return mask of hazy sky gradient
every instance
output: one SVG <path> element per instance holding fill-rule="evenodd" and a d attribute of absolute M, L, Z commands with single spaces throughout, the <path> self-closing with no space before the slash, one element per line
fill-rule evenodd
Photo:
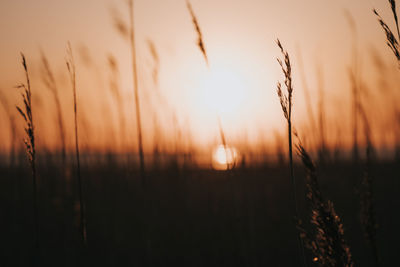
<path fill-rule="evenodd" d="M 347 137 L 350 87 L 348 79 L 353 39 L 345 12 L 351 14 L 356 24 L 359 59 L 364 83 L 373 88 L 377 83 L 376 70 L 371 61 L 371 49 L 375 48 L 383 60 L 394 69 L 396 65 L 394 58 L 385 43 L 384 35 L 371 9 L 375 7 L 391 26 L 393 21 L 387 1 L 308 0 L 298 1 L 234 0 L 191 0 L 202 31 L 210 62 L 208 69 L 196 44 L 196 35 L 184 0 L 135 0 L 135 24 L 141 97 L 143 101 L 145 130 L 150 133 L 156 117 L 166 132 L 173 133 L 171 118 L 174 111 L 179 128 L 202 143 L 208 143 L 218 139 L 216 117 L 219 107 L 209 103 L 213 97 L 205 95 L 204 86 L 213 75 L 235 76 L 240 85 L 232 95 L 233 99 L 224 99 L 224 90 L 220 99 L 222 109 L 229 103 L 237 103 L 220 114 L 224 126 L 231 139 L 245 137 L 251 142 L 261 135 L 271 139 L 276 131 L 284 133 L 284 123 L 276 92 L 276 81 L 284 79 L 275 58 L 281 55 L 274 41 L 279 37 L 291 56 L 294 67 L 295 97 L 295 123 L 300 128 L 307 124 L 302 87 L 297 68 L 299 52 L 301 52 L 315 112 L 317 108 L 317 65 L 322 69 L 330 127 L 338 123 L 343 123 L 343 134 Z M 96 137 L 91 137 L 93 142 L 101 143 L 107 137 L 107 120 L 113 120 L 114 113 L 110 114 L 104 109 L 108 105 L 115 106 L 108 90 L 107 54 L 111 53 L 116 56 L 121 69 L 121 87 L 126 100 L 126 109 L 130 135 L 135 136 L 130 63 L 130 53 L 128 44 L 114 29 L 110 10 L 115 10 L 127 21 L 126 1 L 94 0 L 77 1 L 43 0 L 1 0 L 0 5 L 0 31 L 2 40 L 0 44 L 0 88 L 6 91 L 10 101 L 19 101 L 17 91 L 10 88 L 24 79 L 18 52 L 23 51 L 27 57 L 34 81 L 33 86 L 35 92 L 40 91 L 43 110 L 51 113 L 53 104 L 48 102 L 49 96 L 39 78 L 40 48 L 47 55 L 59 81 L 67 124 L 72 120 L 69 106 L 71 99 L 64 61 L 66 42 L 71 40 L 77 60 L 79 92 L 87 117 L 93 115 L 91 127 L 98 129 Z M 158 90 L 151 80 L 153 61 L 147 45 L 148 38 L 153 41 L 160 56 L 160 68 Z M 92 65 L 86 65 L 81 56 L 85 46 L 92 60 Z M 149 133 L 146 143 L 151 143 L 153 138 Z M 45 130 L 43 126 L 41 132 L 51 132 L 51 128 Z M 157 110 L 158 115 L 154 116 L 152 110 Z M 226 81 L 216 81 L 221 84 Z M 161 101 L 156 95 L 161 95 Z"/>

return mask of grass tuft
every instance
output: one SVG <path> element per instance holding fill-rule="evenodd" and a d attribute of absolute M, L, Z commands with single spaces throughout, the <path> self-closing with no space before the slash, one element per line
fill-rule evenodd
<path fill-rule="evenodd" d="M 297 151 L 307 172 L 306 178 L 307 194 L 307 198 L 310 204 L 312 213 L 310 221 L 313 227 L 312 234 L 308 234 L 305 230 L 299 227 L 301 233 L 300 235 L 306 246 L 313 254 L 313 261 L 320 266 L 329 266 L 333 267 L 340 266 L 345 266 L 347 267 L 354 266 L 350 249 L 344 238 L 344 232 L 343 225 L 340 218 L 337 214 L 331 201 L 324 201 L 319 186 L 315 166 L 308 153 L 300 143 L 297 147 Z"/>

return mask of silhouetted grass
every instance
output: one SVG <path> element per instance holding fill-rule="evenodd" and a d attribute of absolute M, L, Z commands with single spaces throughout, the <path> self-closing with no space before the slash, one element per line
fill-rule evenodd
<path fill-rule="evenodd" d="M 396 58 L 398 62 L 400 68 L 400 50 L 399 46 L 400 34 L 398 23 L 398 20 L 396 8 L 396 1 L 394 0 L 387 0 L 390 4 L 393 15 L 395 22 L 397 33 L 397 39 L 390 28 L 387 24 L 382 18 L 379 14 L 376 9 L 373 9 L 374 14 L 376 15 L 381 26 L 384 31 L 386 36 L 387 44 L 392 51 Z"/>
<path fill-rule="evenodd" d="M 124 104 L 124 99 L 121 90 L 119 81 L 119 77 L 120 73 L 117 61 L 116 61 L 115 57 L 110 54 L 108 57 L 108 66 L 110 70 L 111 73 L 110 78 L 110 86 L 111 92 L 114 98 L 117 105 L 118 114 L 119 122 L 120 141 L 121 149 L 127 140 L 126 139 L 126 121 L 124 109 L 125 105 Z"/>
<path fill-rule="evenodd" d="M 360 110 L 364 125 L 364 133 L 366 142 L 365 167 L 364 171 L 359 188 L 360 200 L 360 215 L 361 223 L 363 227 L 364 233 L 365 238 L 368 244 L 371 248 L 372 255 L 374 260 L 374 265 L 379 267 L 379 259 L 377 239 L 377 233 L 378 227 L 376 215 L 375 210 L 375 205 L 373 188 L 374 182 L 374 177 L 372 173 L 373 161 L 374 153 L 374 149 L 371 136 L 371 132 L 369 120 L 365 110 L 361 105 Z"/>
<path fill-rule="evenodd" d="M 138 138 L 139 168 L 120 166 L 118 155 L 113 154 L 113 147 L 108 148 L 106 159 L 98 160 L 103 154 L 84 148 L 78 134 L 78 121 L 85 122 L 85 116 L 78 106 L 75 62 L 70 44 L 68 44 L 66 61 L 73 94 L 75 149 L 79 204 L 79 243 L 83 240 L 85 255 L 96 266 L 264 266 L 282 266 L 299 265 L 300 258 L 293 257 L 296 253 L 296 241 L 291 232 L 290 218 L 301 218 L 302 200 L 296 193 L 302 189 L 301 180 L 296 180 L 298 166 L 293 158 L 292 136 L 294 131 L 292 118 L 293 98 L 292 64 L 288 54 L 278 39 L 277 44 L 284 58 L 278 60 L 285 78 L 283 85 L 278 82 L 277 92 L 288 129 L 288 155 L 290 179 L 284 179 L 287 168 L 267 162 L 249 167 L 233 169 L 228 162 L 228 173 L 199 168 L 190 164 L 180 169 L 179 153 L 186 152 L 182 139 L 186 137 L 174 111 L 171 126 L 174 130 L 170 154 L 165 155 L 160 149 L 163 132 L 159 127 L 159 118 L 154 114 L 155 142 L 153 156 L 155 168 L 145 164 L 142 122 L 138 82 L 137 57 L 134 23 L 134 1 L 128 0 L 129 22 L 125 23 L 117 14 L 113 19 L 117 29 L 130 43 L 134 99 Z M 346 207 L 359 204 L 350 197 L 343 197 L 342 191 L 353 194 L 353 187 L 342 188 L 338 185 L 348 178 L 347 174 L 358 168 L 349 162 L 327 162 L 325 178 L 318 181 L 316 167 L 301 143 L 297 148 L 306 172 L 306 195 L 311 208 L 311 231 L 300 229 L 298 244 L 306 265 L 303 240 L 312 253 L 314 262 L 321 266 L 353 266 L 353 256 L 344 237 L 344 227 L 331 202 L 322 196 L 321 188 L 326 184 L 329 198 L 334 199 L 336 207 L 343 207 L 346 225 L 360 210 Z M 24 54 L 22 60 L 27 82 L 18 86 L 23 92 L 24 106 L 16 108 L 25 121 L 25 145 L 32 173 L 34 197 L 35 243 L 39 247 L 39 224 L 45 235 L 43 252 L 57 252 L 57 257 L 50 253 L 46 267 L 63 264 L 60 254 L 67 258 L 71 255 L 77 261 L 65 266 L 88 265 L 80 261 L 81 247 L 64 236 L 78 234 L 72 225 L 60 239 L 54 218 L 60 214 L 59 209 L 70 209 L 62 215 L 67 224 L 73 225 L 73 198 L 52 198 L 50 193 L 54 187 L 43 182 L 43 190 L 47 190 L 49 201 L 43 202 L 46 217 L 39 223 L 37 214 L 36 133 L 33 123 L 30 79 Z M 378 253 L 377 231 L 378 209 L 396 210 L 398 203 L 387 199 L 376 206 L 374 195 L 387 193 L 373 190 L 376 182 L 389 191 L 398 188 L 381 180 L 373 180 L 372 165 L 381 167 L 382 177 L 387 177 L 395 185 L 399 182 L 392 175 L 399 167 L 391 162 L 378 165 L 374 160 L 372 134 L 368 117 L 360 99 L 362 91 L 356 59 L 349 72 L 352 86 L 353 150 L 358 157 L 358 116 L 363 119 L 366 144 L 366 166 L 359 190 L 361 198 L 361 220 L 365 236 L 371 247 L 376 266 L 386 259 Z M 0 191 L 5 200 L 5 229 L 14 229 L 6 233 L 5 244 L 11 243 L 19 249 L 13 251 L 7 246 L 4 258 L 18 258 L 20 251 L 30 251 L 23 247 L 28 227 L 25 221 L 24 207 L 20 207 L 10 199 L 9 185 L 16 183 L 15 177 L 24 177 L 26 170 L 17 165 L 4 170 L 0 163 L 1 184 Z M 325 111 L 330 104 L 325 101 L 321 78 L 319 86 L 319 126 L 314 117 L 306 82 L 304 84 L 309 121 L 312 131 L 321 134 L 313 140 L 320 143 L 320 154 L 328 153 Z M 42 53 L 43 81 L 53 95 L 56 106 L 61 147 L 64 160 L 66 156 L 65 132 L 57 85 L 47 58 Z M 123 103 L 118 81 L 119 70 L 115 58 L 110 56 L 107 63 L 112 76 L 110 87 L 118 105 L 121 131 L 121 144 L 125 144 L 125 121 Z M 374 9 L 379 21 L 386 34 L 388 44 L 400 63 L 399 41 L 400 37 L 395 1 L 389 0 L 395 20 L 398 38 Z M 209 58 L 199 23 L 190 2 L 185 0 L 197 35 L 197 45 L 210 71 Z M 45 151 L 39 172 L 45 171 L 48 177 L 55 177 L 60 166 L 50 161 L 53 151 Z M 149 40 L 147 44 L 153 60 L 152 79 L 157 87 L 159 82 L 160 59 L 153 43 Z M 229 159 L 227 135 L 217 113 L 219 136 Z M 85 123 L 81 123 L 88 139 L 94 136 L 95 130 L 90 128 L 91 116 L 87 116 Z M 379 252 L 391 256 L 387 251 L 396 251 L 396 239 Z M 280 163 L 284 160 L 282 139 L 276 138 Z M 396 233 L 399 229 L 395 215 L 394 226 L 386 231 Z M 289 194 L 293 195 L 294 213 L 287 201 Z M 90 248 L 87 244 L 87 218 L 91 222 L 89 229 Z M 172 163 L 162 168 L 161 157 Z M 353 242 L 362 245 L 357 238 L 349 239 L 354 250 Z M 61 250 L 55 246 L 63 241 L 66 246 Z M 369 260 L 369 256 L 359 253 L 357 257 Z M 91 190 L 84 191 L 84 184 L 89 184 Z M 249 150 L 246 143 L 243 147 L 244 154 Z M 395 255 L 386 262 L 396 262 Z M 342 149 L 339 138 L 337 149 Z M 130 159 L 131 167 L 137 161 Z M 188 154 L 196 152 L 190 147 Z M 8 210 L 19 210 L 14 214 Z M 0 101 L 5 101 L 0 93 Z M 357 57 L 355 49 L 352 56 Z M 358 233 L 349 233 L 353 237 Z M 20 192 L 27 192 L 25 187 Z"/>
<path fill-rule="evenodd" d="M 136 50 L 135 40 L 134 19 L 134 11 L 133 0 L 128 0 L 129 14 L 129 37 L 131 48 L 132 63 L 133 81 L 134 94 L 135 98 L 136 116 L 137 127 L 138 139 L 138 148 L 140 163 L 140 172 L 143 185 L 144 187 L 146 182 L 145 173 L 145 168 L 143 148 L 142 128 L 141 119 L 141 114 L 138 83 L 137 73 Z"/>
<path fill-rule="evenodd" d="M 65 130 L 62 111 L 60 97 L 59 99 L 59 94 L 58 89 L 55 78 L 47 58 L 43 52 L 41 52 L 42 70 L 42 80 L 47 88 L 52 93 L 56 106 L 57 118 L 59 133 L 59 139 L 61 143 L 61 154 L 64 167 L 65 169 L 66 153 L 66 143 Z"/>
<path fill-rule="evenodd" d="M 197 44 L 201 52 L 202 53 L 207 64 L 207 65 L 209 64 L 208 59 L 207 53 L 205 47 L 201 30 L 197 19 L 190 3 L 189 0 L 186 0 L 187 7 L 191 16 L 193 24 L 195 28 L 195 30 L 198 36 L 198 39 Z"/>
<path fill-rule="evenodd" d="M 24 104 L 22 108 L 19 106 L 15 106 L 25 122 L 25 131 L 26 137 L 24 140 L 26 151 L 31 169 L 33 185 L 33 205 L 34 227 L 34 243 L 37 250 L 39 247 L 39 232 L 38 215 L 37 192 L 37 185 L 36 162 L 35 133 L 35 129 L 34 125 L 32 109 L 32 95 L 30 79 L 27 65 L 25 57 L 23 53 L 21 53 L 23 69 L 24 68 L 26 83 L 20 83 L 16 88 L 23 89 L 22 96 Z"/>
<path fill-rule="evenodd" d="M 72 87 L 74 103 L 73 107 L 74 111 L 75 149 L 76 160 L 77 168 L 76 167 L 78 182 L 79 191 L 80 214 L 80 222 L 81 234 L 82 240 L 85 245 L 87 244 L 87 232 L 86 223 L 85 204 L 83 187 L 83 183 L 81 175 L 80 160 L 79 144 L 78 125 L 77 103 L 76 82 L 76 71 L 74 59 L 71 45 L 72 44 L 68 43 L 67 48 L 67 54 L 66 63 L 69 74 L 69 76 Z"/>
<path fill-rule="evenodd" d="M 278 38 L 277 43 L 278 47 L 279 47 L 284 58 L 284 62 L 278 58 L 277 60 L 284 74 L 285 78 L 284 82 L 286 89 L 286 93 L 282 92 L 282 85 L 279 81 L 277 84 L 277 92 L 285 119 L 286 119 L 288 128 L 288 148 L 289 164 L 290 174 L 292 185 L 292 190 L 294 206 L 294 215 L 296 219 L 299 217 L 297 198 L 296 189 L 296 182 L 294 174 L 293 161 L 292 138 L 292 97 L 293 93 L 292 74 L 292 68 L 288 52 L 284 49 L 281 43 Z M 305 260 L 303 241 L 299 238 L 299 245 L 301 252 L 302 257 L 304 261 L 304 265 L 306 265 Z"/>
<path fill-rule="evenodd" d="M 318 125 L 319 139 L 318 158 L 320 163 L 322 164 L 326 163 L 327 160 L 329 160 L 329 156 L 326 143 L 326 111 L 325 92 L 323 74 L 322 70 L 322 66 L 317 66 L 317 72 L 316 76 L 318 81 Z"/>
<path fill-rule="evenodd" d="M 298 56 L 297 54 L 300 76 L 301 80 L 303 89 L 303 93 L 308 117 L 308 122 L 310 126 L 310 134 L 311 138 L 316 140 L 317 138 L 316 134 L 318 131 L 318 129 L 312 106 L 311 96 L 310 95 L 309 88 L 305 74 L 304 70 L 304 66 L 303 62 L 302 55 L 299 48 L 298 52 Z"/>
<path fill-rule="evenodd" d="M 354 266 L 350 249 L 345 240 L 344 235 L 343 225 L 340 218 L 337 214 L 331 201 L 325 201 L 320 190 L 316 172 L 316 168 L 307 152 L 300 143 L 297 147 L 298 153 L 306 170 L 306 177 L 307 195 L 311 208 L 311 218 L 310 220 L 313 227 L 312 233 L 308 233 L 300 228 L 302 238 L 305 242 L 307 248 L 312 251 L 314 257 L 313 261 L 317 263 L 320 266 L 329 266 L 333 267 L 340 266 L 345 266 L 347 267 Z"/>

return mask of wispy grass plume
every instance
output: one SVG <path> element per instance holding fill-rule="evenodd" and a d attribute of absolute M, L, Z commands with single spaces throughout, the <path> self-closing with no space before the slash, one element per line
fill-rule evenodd
<path fill-rule="evenodd" d="M 297 219 L 298 217 L 298 208 L 296 192 L 296 181 L 294 176 L 293 161 L 292 136 L 292 105 L 293 107 L 292 98 L 293 93 L 292 74 L 292 68 L 288 52 L 284 49 L 281 43 L 278 38 L 277 43 L 278 47 L 279 47 L 284 58 L 284 61 L 278 58 L 277 60 L 284 74 L 285 78 L 284 84 L 286 88 L 286 94 L 282 90 L 282 85 L 279 81 L 277 84 L 277 92 L 280 102 L 282 110 L 288 126 L 288 134 L 289 162 L 290 174 L 292 186 L 292 190 L 294 205 L 294 214 Z M 299 245 L 304 262 L 305 262 L 304 249 L 302 240 L 299 240 Z"/>
<path fill-rule="evenodd" d="M 20 89 L 24 89 L 21 95 L 24 103 L 23 107 L 16 106 L 17 110 L 25 121 L 25 129 L 26 137 L 24 140 L 25 145 L 29 163 L 31 168 L 33 183 L 33 204 L 34 226 L 34 242 L 36 247 L 39 248 L 38 225 L 38 218 L 37 195 L 37 188 L 36 165 L 36 160 L 35 137 L 35 130 L 33 118 L 32 107 L 32 97 L 30 80 L 29 76 L 28 69 L 25 57 L 23 53 L 21 53 L 23 69 L 24 68 L 26 83 L 21 83 L 16 87 Z"/>
<path fill-rule="evenodd" d="M 337 214 L 335 210 L 332 202 L 323 199 L 319 186 L 315 166 L 307 152 L 300 143 L 297 147 L 298 154 L 301 158 L 307 174 L 306 177 L 307 195 L 311 208 L 311 215 L 312 233 L 308 233 L 300 227 L 301 237 L 304 241 L 308 249 L 310 249 L 314 256 L 313 261 L 320 266 L 329 267 L 345 266 L 347 267 L 354 266 L 350 249 L 344 238 L 344 232 L 343 225 L 340 218 Z"/>
<path fill-rule="evenodd" d="M 186 0 L 187 7 L 191 16 L 193 24 L 195 28 L 195 30 L 198 36 L 198 40 L 197 44 L 200 50 L 203 55 L 205 60 L 208 67 L 210 67 L 207 54 L 205 47 L 201 30 L 197 19 L 189 0 Z M 217 115 L 218 126 L 222 143 L 226 154 L 226 158 L 228 159 L 228 155 L 231 156 L 230 153 L 232 153 L 228 148 L 224 132 L 222 126 L 221 119 L 219 115 Z M 231 165 L 227 163 L 227 170 L 234 167 L 235 164 Z"/>
<path fill-rule="evenodd" d="M 292 114 L 292 96 L 293 92 L 291 68 L 291 64 L 289 56 L 287 52 L 283 48 L 278 38 L 277 44 L 280 49 L 282 54 L 284 57 L 284 62 L 278 58 L 277 60 L 282 69 L 285 76 L 285 82 L 284 82 L 286 89 L 286 95 L 282 90 L 282 85 L 279 81 L 277 84 L 277 92 L 280 102 L 282 110 L 288 126 L 288 133 L 289 155 L 290 172 L 293 188 L 293 193 L 295 205 L 296 218 L 298 215 L 297 201 L 296 194 L 296 185 L 295 181 L 293 168 L 292 143 L 292 122 L 291 118 Z"/>
<path fill-rule="evenodd" d="M 121 15 L 116 9 L 112 8 L 111 7 L 110 12 L 113 22 L 115 28 L 120 35 L 127 40 L 129 39 L 129 29 L 127 23 L 123 20 Z"/>
<path fill-rule="evenodd" d="M 147 42 L 150 53 L 153 59 L 154 65 L 153 72 L 152 70 L 152 75 L 153 81 L 155 85 L 158 85 L 159 76 L 160 60 L 156 47 L 153 41 L 149 39 L 148 38 Z"/>
<path fill-rule="evenodd" d="M 70 42 L 67 47 L 67 54 L 66 63 L 69 74 L 70 81 L 72 86 L 74 103 L 74 118 L 75 140 L 75 149 L 76 155 L 77 167 L 76 171 L 77 171 L 78 182 L 79 192 L 80 214 L 80 224 L 82 240 L 86 246 L 87 240 L 86 217 L 85 211 L 84 194 L 83 190 L 81 173 L 80 162 L 79 144 L 78 131 L 77 105 L 76 88 L 76 71 L 74 59 L 72 50 Z"/>
<path fill-rule="evenodd" d="M 396 1 L 394 0 L 387 0 L 390 4 L 393 15 L 395 22 L 397 33 L 397 39 L 390 28 L 387 24 L 382 18 L 379 14 L 376 9 L 373 9 L 374 14 L 376 15 L 381 26 L 384 31 L 386 36 L 387 44 L 392 51 L 396 58 L 398 62 L 400 69 L 400 46 L 399 48 L 400 33 L 399 29 L 398 20 L 396 9 Z"/>
<path fill-rule="evenodd" d="M 202 33 L 197 19 L 190 3 L 189 0 L 186 0 L 187 7 L 190 13 L 194 26 L 198 36 L 198 39 L 197 44 L 201 52 L 202 53 L 207 64 L 208 66 L 208 58 L 203 39 Z"/>

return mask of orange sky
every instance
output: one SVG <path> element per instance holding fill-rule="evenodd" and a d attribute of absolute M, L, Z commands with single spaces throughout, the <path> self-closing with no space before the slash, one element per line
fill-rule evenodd
<path fill-rule="evenodd" d="M 197 37 L 184 0 L 135 0 L 135 26 L 136 30 L 140 93 L 142 101 L 146 148 L 153 144 L 155 120 L 164 133 L 164 140 L 185 136 L 183 143 L 210 144 L 219 140 L 217 118 L 219 114 L 228 139 L 256 143 L 261 138 L 273 141 L 276 132 L 285 133 L 285 126 L 276 92 L 276 81 L 284 79 L 275 58 L 281 55 L 274 41 L 279 37 L 291 56 L 294 68 L 295 96 L 294 117 L 295 125 L 303 136 L 308 124 L 304 102 L 304 93 L 299 73 L 299 51 L 302 56 L 304 67 L 315 113 L 318 106 L 316 67 L 320 66 L 326 98 L 328 138 L 333 141 L 337 136 L 336 126 L 340 125 L 343 142 L 348 144 L 350 135 L 349 104 L 350 88 L 348 76 L 353 40 L 345 12 L 350 13 L 356 22 L 359 59 L 363 83 L 371 89 L 373 98 L 381 93 L 376 89 L 379 79 L 371 58 L 371 49 L 379 51 L 380 58 L 389 66 L 386 75 L 389 85 L 397 75 L 393 56 L 385 44 L 384 35 L 371 9 L 375 7 L 392 26 L 389 4 L 385 1 L 346 0 L 334 1 L 309 0 L 299 1 L 231 0 L 191 0 L 202 31 L 210 63 L 209 70 L 196 44 Z M 68 128 L 72 125 L 72 96 L 64 61 L 66 42 L 71 40 L 77 60 L 78 90 L 81 113 L 82 135 L 84 142 L 98 147 L 112 136 L 118 136 L 117 107 L 108 86 L 110 74 L 107 65 L 107 54 L 116 56 L 120 69 L 121 88 L 124 99 L 128 140 L 135 144 L 135 126 L 129 44 L 114 29 L 110 10 L 116 10 L 125 21 L 128 17 L 125 1 L 97 0 L 76 1 L 31 0 L 2 0 L 0 4 L 0 31 L 2 38 L 0 45 L 0 89 L 5 91 L 11 106 L 20 101 L 17 90 L 11 88 L 23 79 L 19 51 L 26 53 L 33 80 L 33 90 L 36 95 L 37 128 L 44 145 L 52 147 L 57 134 L 52 124 L 54 104 L 40 79 L 40 49 L 45 52 L 56 75 L 62 99 L 63 112 Z M 154 63 L 146 41 L 152 39 L 160 58 L 159 83 L 155 85 L 152 78 Z M 381 105 L 383 100 L 375 100 L 379 112 L 371 115 L 375 129 L 382 129 L 392 122 L 376 119 L 389 110 Z M 379 143 L 393 143 L 393 132 L 379 133 Z M 7 123 L 4 110 L 0 107 L 0 119 Z M 90 64 L 82 59 L 83 51 L 90 57 Z M 68 135 L 68 144 L 73 142 L 72 131 Z M 6 141 L 9 134 L 2 130 Z M 190 142 L 185 138 L 189 136 L 194 139 Z"/>

